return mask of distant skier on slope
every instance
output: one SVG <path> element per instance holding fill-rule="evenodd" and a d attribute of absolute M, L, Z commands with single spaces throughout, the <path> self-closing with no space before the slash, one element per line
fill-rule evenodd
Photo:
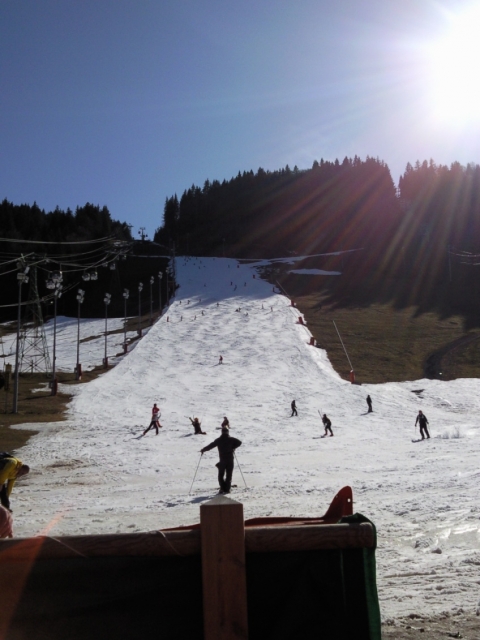
<path fill-rule="evenodd" d="M 189 417 L 189 419 L 191 423 L 194 428 L 194 434 L 197 435 L 201 434 L 205 435 L 207 433 L 203 431 L 201 429 L 201 423 L 198 418 L 198 417 L 193 418 L 193 419 Z"/>
<path fill-rule="evenodd" d="M 219 365 L 223 364 L 223 357 L 221 354 L 219 357 L 219 361 L 218 363 Z"/>
<path fill-rule="evenodd" d="M 152 416 L 151 421 L 148 428 L 143 432 L 143 436 L 145 436 L 152 427 L 156 429 L 156 435 L 160 434 L 159 433 L 159 428 L 163 428 L 159 421 L 160 415 L 160 410 L 156 404 L 157 403 L 155 403 L 152 409 Z"/>
<path fill-rule="evenodd" d="M 421 439 L 425 439 L 425 434 L 427 438 L 430 438 L 429 432 L 427 426 L 429 424 L 427 419 L 425 415 L 420 409 L 419 411 L 416 419 L 415 426 L 419 424 Z"/>
<path fill-rule="evenodd" d="M 296 406 L 296 402 L 294 399 L 291 403 L 291 408 L 292 410 L 291 417 L 296 416 L 298 416 L 298 414 Z"/>
<path fill-rule="evenodd" d="M 228 427 L 223 427 L 221 436 L 205 447 L 200 450 L 202 454 L 216 447 L 218 448 L 219 456 L 219 461 L 216 465 L 218 469 L 218 480 L 220 489 L 220 493 L 226 494 L 230 493 L 232 477 L 234 465 L 234 451 L 242 444 L 240 440 L 230 436 Z"/>
<path fill-rule="evenodd" d="M 372 400 L 370 396 L 371 395 L 367 395 L 366 401 L 368 406 L 368 413 L 373 412 L 372 404 Z"/>
<path fill-rule="evenodd" d="M 322 421 L 325 427 L 325 431 L 324 436 L 328 436 L 328 431 L 330 432 L 330 436 L 334 435 L 332 430 L 331 427 L 331 423 L 330 419 L 326 416 L 325 412 L 322 417 Z"/>
<path fill-rule="evenodd" d="M 228 418 L 225 415 L 221 425 L 222 429 L 224 427 L 230 428 L 230 426 Z"/>

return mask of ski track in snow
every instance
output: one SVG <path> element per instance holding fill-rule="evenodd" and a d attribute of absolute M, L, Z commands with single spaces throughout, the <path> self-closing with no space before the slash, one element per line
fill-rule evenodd
<path fill-rule="evenodd" d="M 356 510 L 373 520 L 378 531 L 377 576 L 382 616 L 386 618 L 427 611 L 431 614 L 456 609 L 474 610 L 479 600 L 480 567 L 478 483 L 480 479 L 480 380 L 465 379 L 448 382 L 426 380 L 376 385 L 350 385 L 333 370 L 324 350 L 309 346 L 309 328 L 296 323 L 300 312 L 257 275 L 255 263 L 241 264 L 229 259 L 177 259 L 179 290 L 162 317 L 125 357 L 117 357 L 118 366 L 88 384 L 75 387 L 67 422 L 31 425 L 39 430 L 19 456 L 33 468 L 29 476 L 18 481 L 12 495 L 16 537 L 47 533 L 54 536 L 80 534 L 142 531 L 198 522 L 200 504 L 216 495 L 216 452 L 208 452 L 200 459 L 200 448 L 218 436 L 223 415 L 229 416 L 232 435 L 243 441 L 237 455 L 248 489 L 236 465 L 234 498 L 244 503 L 245 518 L 263 515 L 321 516 L 340 487 L 352 485 Z M 76 355 L 76 320 L 59 319 L 63 337 L 57 344 L 58 368 L 73 368 Z M 84 321 L 81 329 L 99 337 L 81 344 L 83 367 L 100 363 L 104 344 L 102 320 Z M 429 418 L 431 439 L 420 443 L 413 423 L 420 407 Z M 139 437 L 149 422 L 154 401 L 161 407 L 162 431 Z M 318 410 L 331 417 L 334 438 L 319 438 L 324 432 Z M 199 416 L 207 436 L 195 436 L 186 416 Z M 114 354 L 120 352 L 124 333 L 109 336 Z M 367 414 L 366 394 L 372 395 L 374 413 Z M 296 400 L 299 416 L 290 418 L 290 402 Z M 109 328 L 123 328 L 123 320 L 110 320 Z M 192 492 L 188 494 L 199 459 L 200 463 Z"/>

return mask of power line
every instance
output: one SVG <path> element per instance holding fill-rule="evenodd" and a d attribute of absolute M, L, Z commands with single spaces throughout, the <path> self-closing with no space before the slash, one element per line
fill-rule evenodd
<path fill-rule="evenodd" d="M 82 241 L 41 241 L 17 239 L 0 238 L 0 242 L 5 242 L 23 244 L 31 244 L 54 245 L 71 245 L 94 244 L 104 242 L 115 239 L 118 239 L 114 236 L 110 236 L 99 239 Z"/>

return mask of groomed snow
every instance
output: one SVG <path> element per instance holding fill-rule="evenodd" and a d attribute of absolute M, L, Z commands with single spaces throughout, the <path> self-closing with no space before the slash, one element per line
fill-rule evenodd
<path fill-rule="evenodd" d="M 209 452 L 200 459 L 200 448 L 218 436 L 223 415 L 228 415 L 233 435 L 243 441 L 237 455 L 248 489 L 236 466 L 232 497 L 244 503 L 245 517 L 272 515 L 321 516 L 340 487 L 352 485 L 356 510 L 373 520 L 378 529 L 377 576 L 383 618 L 418 612 L 433 614 L 458 608 L 474 611 L 479 598 L 480 566 L 478 484 L 480 477 L 480 380 L 465 379 L 448 382 L 425 380 L 377 385 L 352 385 L 338 377 L 324 351 L 309 345 L 309 329 L 296 322 L 300 312 L 258 276 L 255 263 L 241 264 L 231 259 L 177 259 L 178 293 L 161 319 L 117 366 L 93 382 L 75 387 L 67 422 L 36 425 L 40 432 L 21 451 L 21 459 L 33 467 L 30 475 L 18 481 L 12 495 L 16 536 L 28 536 L 47 531 L 52 535 L 144 531 L 199 521 L 199 503 L 216 495 L 216 452 Z M 429 417 L 432 439 L 422 442 L 411 442 L 419 436 L 413 425 L 419 408 Z M 57 358 L 75 362 L 76 324 L 71 322 L 71 343 L 65 332 Z M 161 406 L 162 432 L 138 438 L 149 423 L 153 402 Z M 333 424 L 334 437 L 323 438 L 319 412 L 326 412 Z M 195 436 L 186 416 L 199 416 L 207 436 Z M 290 418 L 290 402 L 296 400 L 299 416 Z M 372 396 L 374 413 L 367 414 L 366 395 Z M 199 459 L 200 464 L 191 495 L 189 491 Z M 91 324 L 101 334 L 101 320 Z"/>

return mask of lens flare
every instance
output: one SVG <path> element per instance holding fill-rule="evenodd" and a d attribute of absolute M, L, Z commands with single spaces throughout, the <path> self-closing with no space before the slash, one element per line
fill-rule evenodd
<path fill-rule="evenodd" d="M 447 34 L 432 44 L 429 48 L 429 53 L 431 68 L 431 89 L 434 106 L 435 114 L 439 120 L 456 124 L 467 124 L 473 121 L 480 121 L 480 5 L 476 5 L 463 14 L 455 16 L 450 19 L 450 27 Z"/>

